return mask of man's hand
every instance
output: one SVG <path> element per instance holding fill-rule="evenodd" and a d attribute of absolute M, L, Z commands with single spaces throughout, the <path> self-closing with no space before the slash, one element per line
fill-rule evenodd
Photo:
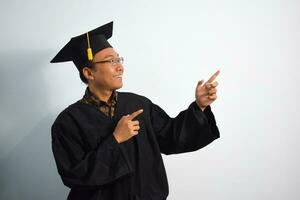
<path fill-rule="evenodd" d="M 134 121 L 132 120 L 143 112 L 143 109 L 139 109 L 141 110 L 136 111 L 129 115 L 123 116 L 119 121 L 117 125 L 113 134 L 116 139 L 118 143 L 121 143 L 128 140 L 132 137 L 138 134 L 138 130 L 140 129 L 139 122 L 138 120 L 134 120 Z"/>
<path fill-rule="evenodd" d="M 202 111 L 209 105 L 214 101 L 217 99 L 217 93 L 216 95 L 218 83 L 217 81 L 214 81 L 219 74 L 220 72 L 220 70 L 217 71 L 217 72 L 213 74 L 207 82 L 203 84 L 204 80 L 199 81 L 197 85 L 195 95 L 197 104 Z"/>

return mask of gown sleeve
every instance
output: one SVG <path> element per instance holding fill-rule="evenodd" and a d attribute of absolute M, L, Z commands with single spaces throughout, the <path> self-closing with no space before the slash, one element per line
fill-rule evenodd
<path fill-rule="evenodd" d="M 80 129 L 76 126 L 71 117 L 65 116 L 55 122 L 52 127 L 52 148 L 58 171 L 65 185 L 71 188 L 101 186 L 112 182 L 132 172 L 132 168 L 129 162 L 127 162 L 123 153 L 112 133 L 102 141 L 99 141 L 98 147 L 92 150 L 87 150 L 87 148 L 78 137 L 83 133 L 80 133 Z"/>
<path fill-rule="evenodd" d="M 161 153 L 168 155 L 169 154 L 175 154 L 188 152 L 195 151 L 206 146 L 219 137 L 220 133 L 216 124 L 215 118 L 211 110 L 211 108 L 209 105 L 203 112 L 199 107 L 194 100 L 187 109 L 181 112 L 174 118 L 169 117 L 167 113 L 158 106 L 158 105 L 151 103 L 151 111 L 150 113 L 152 126 L 158 141 Z"/>

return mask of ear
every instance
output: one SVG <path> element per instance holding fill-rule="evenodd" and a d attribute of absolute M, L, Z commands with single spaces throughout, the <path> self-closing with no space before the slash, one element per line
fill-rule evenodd
<path fill-rule="evenodd" d="M 84 76 L 87 80 L 94 80 L 94 77 L 90 68 L 86 67 L 85 66 L 82 70 L 82 72 Z"/>

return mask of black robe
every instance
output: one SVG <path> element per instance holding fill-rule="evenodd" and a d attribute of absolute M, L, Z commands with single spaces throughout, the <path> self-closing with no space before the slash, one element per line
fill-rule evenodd
<path fill-rule="evenodd" d="M 118 92 L 118 100 L 114 118 L 109 118 L 103 113 L 99 111 L 97 107 L 82 103 L 79 101 L 71 105 L 59 114 L 52 127 L 52 148 L 58 171 L 62 179 L 63 183 L 71 189 L 67 199 L 72 200 L 162 200 L 167 198 L 168 194 L 168 185 L 167 178 L 161 154 L 175 154 L 194 151 L 199 149 L 207 145 L 219 137 L 219 131 L 213 114 L 209 105 L 203 113 L 194 101 L 187 110 L 181 111 L 177 117 L 171 118 L 159 107 L 146 98 L 132 93 Z M 113 136 L 113 132 L 117 123 L 122 116 L 129 114 L 142 108 L 145 111 L 136 118 L 140 123 L 140 127 L 139 134 L 124 142 L 119 144 Z"/>

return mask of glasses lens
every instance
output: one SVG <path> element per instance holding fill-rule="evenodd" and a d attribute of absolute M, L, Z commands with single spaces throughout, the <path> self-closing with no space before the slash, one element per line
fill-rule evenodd
<path fill-rule="evenodd" d="M 122 58 L 124 57 L 122 57 L 114 59 L 114 64 L 123 64 L 124 59 Z"/>
<path fill-rule="evenodd" d="M 123 64 L 124 60 L 123 57 L 120 57 L 119 59 L 119 63 Z"/>

